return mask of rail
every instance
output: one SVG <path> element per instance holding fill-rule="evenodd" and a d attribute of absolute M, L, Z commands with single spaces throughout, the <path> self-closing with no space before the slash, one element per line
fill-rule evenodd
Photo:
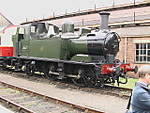
<path fill-rule="evenodd" d="M 32 91 L 25 88 L 22 88 L 14 86 L 5 82 L 0 81 L 0 84 L 4 85 L 2 86 L 6 86 L 8 87 L 16 90 L 21 91 L 30 95 L 41 97 L 46 100 L 48 101 L 52 101 L 56 103 L 56 104 L 60 104 L 71 108 L 74 109 L 75 109 L 88 113 L 104 113 L 104 112 L 91 108 L 83 106 L 78 105 L 68 102 L 66 102 L 62 100 L 58 99 L 48 96 Z M 18 108 L 19 112 L 20 110 L 23 111 L 30 113 L 34 113 L 34 111 L 28 109 L 20 105 L 15 103 L 8 99 L 3 98 L 5 97 L 0 96 L 0 100 L 2 100 L 6 102 L 8 104 L 10 104 L 17 108 Z"/>

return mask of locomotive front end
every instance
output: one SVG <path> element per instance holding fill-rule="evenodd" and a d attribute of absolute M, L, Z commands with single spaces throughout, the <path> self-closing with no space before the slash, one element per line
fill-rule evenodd
<path fill-rule="evenodd" d="M 118 34 L 114 32 L 111 32 L 108 27 L 108 22 L 109 14 L 111 13 L 102 12 L 101 14 L 100 12 L 101 18 L 101 26 L 99 31 L 86 34 L 85 36 L 82 36 L 76 39 L 71 39 L 71 42 L 69 46 L 70 52 L 69 52 L 71 56 L 72 57 L 77 54 L 85 54 L 90 56 L 94 58 L 94 57 L 97 58 L 96 62 L 105 62 L 112 63 L 119 50 L 119 46 L 120 38 Z"/>
<path fill-rule="evenodd" d="M 102 85 L 107 84 L 111 84 L 117 82 L 119 86 L 119 84 L 126 84 L 127 82 L 127 80 L 126 73 L 130 71 L 131 72 L 137 72 L 137 67 L 135 66 L 131 66 L 131 64 L 122 62 L 118 60 L 115 59 L 116 56 L 119 51 L 119 44 L 121 40 L 121 39 L 117 33 L 115 32 L 111 32 L 109 29 L 108 25 L 108 21 L 110 13 L 104 12 L 100 12 L 102 13 L 99 13 L 101 17 L 101 23 L 99 31 L 94 31 L 96 32 L 89 33 L 76 39 L 71 39 L 70 47 L 70 51 L 69 52 L 71 56 L 71 57 L 77 54 L 85 54 L 93 58 L 92 59 L 92 60 L 88 62 L 93 63 L 94 63 L 95 67 L 95 75 L 93 76 L 92 74 L 88 74 L 89 79 L 93 79 L 94 77 L 95 84 L 99 84 Z M 120 77 L 124 79 L 124 81 L 120 81 Z M 87 81 L 89 80 L 85 80 L 83 81 Z"/>

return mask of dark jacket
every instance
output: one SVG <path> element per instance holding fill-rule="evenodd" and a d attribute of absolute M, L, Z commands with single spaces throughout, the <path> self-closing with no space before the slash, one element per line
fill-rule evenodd
<path fill-rule="evenodd" d="M 146 84 L 139 82 L 137 82 L 132 92 L 131 102 L 130 107 L 130 109 L 128 113 L 150 113 L 150 87 L 149 89 L 147 85 L 146 87 Z"/>

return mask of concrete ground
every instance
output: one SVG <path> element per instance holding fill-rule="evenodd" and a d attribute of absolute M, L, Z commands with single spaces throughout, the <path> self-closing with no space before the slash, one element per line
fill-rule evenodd
<path fill-rule="evenodd" d="M 80 91 L 81 90 L 75 90 L 63 89 L 59 88 L 54 85 L 46 83 L 31 81 L 30 81 L 26 79 L 10 76 L 8 76 L 5 74 L 0 73 L 0 81 L 6 82 L 13 85 L 20 87 L 27 88 L 27 89 L 35 91 L 46 95 L 60 99 L 71 103 L 78 104 L 84 106 L 92 107 L 93 108 L 97 109 L 106 113 L 125 113 L 126 108 L 128 100 L 126 99 L 121 99 L 123 98 L 113 96 L 100 94 L 96 93 Z"/>

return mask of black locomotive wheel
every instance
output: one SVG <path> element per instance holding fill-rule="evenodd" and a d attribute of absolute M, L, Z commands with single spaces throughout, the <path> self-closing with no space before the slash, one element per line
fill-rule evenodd
<path fill-rule="evenodd" d="M 34 75 L 35 71 L 32 67 L 33 66 L 27 65 L 25 67 L 25 72 L 26 74 L 31 76 Z"/>
<path fill-rule="evenodd" d="M 86 75 L 85 76 L 87 82 L 87 86 L 90 87 L 92 87 L 96 85 L 97 81 L 96 76 L 94 72 L 94 69 L 87 69 L 85 72 Z"/>
<path fill-rule="evenodd" d="M 91 87 L 95 86 L 97 82 L 96 83 L 96 78 L 93 70 L 91 69 L 86 69 L 86 71 L 85 69 L 83 73 L 82 71 L 82 75 L 81 73 L 80 78 L 76 77 L 78 78 L 73 78 L 72 80 L 74 84 L 80 87 L 85 87 L 86 86 Z"/>
<path fill-rule="evenodd" d="M 43 70 L 44 76 L 46 79 L 50 79 L 49 73 L 49 69 L 45 67 L 43 67 Z"/>
<path fill-rule="evenodd" d="M 73 83 L 78 86 L 80 87 L 84 87 L 87 86 L 87 83 L 84 77 L 79 77 L 81 78 L 72 78 Z"/>

